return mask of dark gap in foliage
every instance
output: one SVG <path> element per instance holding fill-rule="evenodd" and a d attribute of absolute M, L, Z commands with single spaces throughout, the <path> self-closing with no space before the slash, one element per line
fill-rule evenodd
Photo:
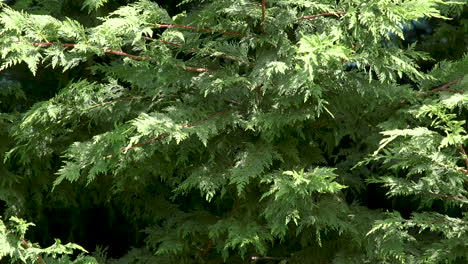
<path fill-rule="evenodd" d="M 4 216 L 5 215 L 5 211 L 7 208 L 7 203 L 5 201 L 1 200 L 0 201 L 0 217 Z"/>
<path fill-rule="evenodd" d="M 65 243 L 71 242 L 78 243 L 91 252 L 95 250 L 96 246 L 109 246 L 108 253 L 110 257 L 117 258 L 122 257 L 132 247 L 137 246 L 141 246 L 142 241 L 135 241 L 136 235 L 139 231 L 132 228 L 132 224 L 126 219 L 120 210 L 113 205 L 106 205 L 102 204 L 89 207 L 80 207 L 52 208 L 45 210 L 41 213 L 42 217 L 37 222 L 36 227 L 32 229 L 31 235 L 31 239 L 38 242 L 43 246 L 54 244 L 54 239 L 58 238 Z"/>
<path fill-rule="evenodd" d="M 391 211 L 389 212 L 398 211 L 404 219 L 409 219 L 412 213 L 417 209 L 417 204 L 414 200 L 414 196 L 404 196 L 388 197 L 387 193 L 390 189 L 379 184 L 371 183 L 366 186 L 365 191 L 362 197 L 361 204 L 373 210 L 379 209 L 385 211 Z"/>

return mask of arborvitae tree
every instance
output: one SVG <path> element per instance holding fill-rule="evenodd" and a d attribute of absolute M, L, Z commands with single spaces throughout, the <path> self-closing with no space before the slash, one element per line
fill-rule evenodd
<path fill-rule="evenodd" d="M 21 80 L 2 79 L 0 89 L 0 154 L 4 163 L 0 169 L 0 199 L 6 203 L 3 219 L 12 219 L 11 227 L 0 221 L 0 256 L 14 263 L 355 263 L 466 263 L 468 256 L 467 186 L 468 157 L 465 152 L 468 78 L 468 59 L 465 48 L 449 54 L 459 61 L 442 61 L 428 73 L 417 65 L 429 60 L 429 46 L 410 42 L 404 27 L 421 18 L 439 23 L 457 17 L 463 29 L 465 1 L 446 2 L 439 0 L 300 1 L 296 0 L 190 1 L 157 3 L 149 1 L 38 1 L 18 0 L 10 7 L 3 4 L 0 16 L 1 70 L 17 75 L 25 65 L 41 81 L 29 87 L 22 73 Z M 56 237 L 82 245 L 57 243 L 42 250 Z M 71 255 L 73 249 L 94 251 L 93 256 Z M 25 233 L 29 221 L 37 224 L 28 237 Z M 381 191 L 379 201 L 373 193 Z"/>

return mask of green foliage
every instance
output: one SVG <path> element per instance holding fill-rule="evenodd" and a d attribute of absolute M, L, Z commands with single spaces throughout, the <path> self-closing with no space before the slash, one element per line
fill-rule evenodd
<path fill-rule="evenodd" d="M 288 1 L 282 0 L 258 1 L 185 1 L 168 9 L 149 0 L 141 0 L 123 5 L 115 1 L 89 0 L 79 3 L 79 9 L 88 11 L 88 15 L 76 14 L 74 1 L 66 1 L 47 15 L 54 1 L 39 1 L 39 8 L 33 9 L 30 1 L 18 1 L 13 7 L 3 6 L 0 16 L 0 34 L 1 70 L 19 71 L 25 65 L 38 80 L 51 73 L 60 73 L 60 79 L 52 85 L 38 85 L 30 90 L 49 91 L 50 97 L 37 100 L 24 82 L 0 81 L 0 157 L 5 161 L 0 170 L 0 199 L 6 203 L 5 215 L 27 219 L 42 227 L 32 235 L 32 241 L 47 242 L 54 236 L 84 245 L 83 238 L 106 227 L 109 231 L 104 242 L 94 242 L 94 257 L 80 255 L 74 260 L 69 256 L 73 249 L 87 251 L 73 243 L 62 245 L 59 240 L 49 248 L 41 249 L 38 244 L 22 244 L 28 224 L 15 218 L 13 228 L 3 226 L 3 255 L 11 261 L 58 263 L 160 263 L 241 263 L 257 260 L 286 263 L 453 263 L 467 261 L 466 215 L 468 158 L 464 148 L 468 136 L 466 132 L 468 58 L 466 49 L 452 54 L 458 61 L 441 61 L 429 72 L 422 71 L 417 64 L 431 59 L 423 44 L 399 45 L 393 42 L 395 37 L 405 38 L 403 24 L 423 17 L 437 21 L 462 15 L 463 4 L 433 0 L 395 1 Z M 386 196 L 377 207 L 372 207 L 371 187 L 377 185 L 385 188 Z M 123 253 L 107 255 L 119 240 L 129 241 Z M 24 114 L 16 110 L 15 105 L 25 100 L 30 106 Z M 121 232 L 125 238 L 108 238 Z M 403 209 L 395 205 L 403 197 Z M 54 224 L 63 232 L 53 233 Z M 356 69 L 346 69 L 353 62 Z M 390 199 L 394 205 L 385 206 Z"/>
<path fill-rule="evenodd" d="M 42 249 L 38 245 L 27 242 L 24 237 L 26 232 L 29 227 L 35 225 L 15 217 L 11 217 L 8 225 L 0 219 L 0 260 L 4 258 L 13 263 L 65 263 L 88 264 L 98 264 L 94 258 L 82 255 L 79 255 L 75 260 L 71 260 L 69 256 L 76 250 L 87 253 L 87 251 L 78 245 L 71 243 L 65 244 L 64 246 L 58 238 L 52 246 Z"/>
<path fill-rule="evenodd" d="M 467 59 L 466 55 L 461 61 L 450 64 L 450 69 L 439 66 L 434 69 L 432 73 L 440 81 L 449 83 L 454 76 L 459 77 L 449 89 L 453 90 L 444 89 L 438 94 L 431 95 L 427 93 L 420 94 L 422 99 L 408 108 L 404 108 L 399 111 L 406 113 L 406 123 L 400 124 L 388 120 L 384 126 L 387 130 L 382 133 L 385 137 L 381 140 L 379 149 L 368 160 L 381 160 L 388 169 L 387 175 L 368 180 L 369 182 L 380 183 L 389 188 L 388 196 L 410 196 L 419 201 L 421 209 L 431 208 L 437 201 L 444 200 L 445 211 L 456 209 L 464 213 L 464 217 L 450 217 L 446 214 L 431 212 L 413 213 L 410 219 L 406 220 L 395 214 L 390 218 L 384 220 L 373 228 L 369 234 L 379 231 L 388 239 L 378 245 L 382 254 L 406 263 L 419 262 L 423 259 L 426 263 L 452 263 L 458 259 L 466 259 L 465 249 L 468 245 L 463 237 L 466 233 L 466 205 L 468 201 L 468 194 L 466 189 L 467 157 L 464 147 L 468 138 L 466 130 L 465 120 L 467 101 L 464 92 L 468 87 L 466 81 Z M 434 234 L 428 242 L 417 236 L 421 234 L 429 235 Z M 445 252 L 440 251 L 443 246 Z M 448 248 L 450 253 L 446 254 Z"/>

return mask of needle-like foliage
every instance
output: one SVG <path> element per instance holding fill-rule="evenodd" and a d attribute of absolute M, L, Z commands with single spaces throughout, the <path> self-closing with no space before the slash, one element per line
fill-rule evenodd
<path fill-rule="evenodd" d="M 0 70 L 17 69 L 25 65 L 34 76 L 60 76 L 54 84 L 44 82 L 40 89 L 52 91 L 48 98 L 35 100 L 25 112 L 1 107 L 0 122 L 0 142 L 5 168 L 0 167 L 0 199 L 6 202 L 5 215 L 25 218 L 53 228 L 50 212 L 60 210 L 70 213 L 65 219 L 68 240 L 78 242 L 85 235 L 75 230 L 83 227 L 82 208 L 105 207 L 111 219 L 107 225 L 111 230 L 132 230 L 132 250 L 111 261 L 99 246 L 92 257 L 81 255 L 75 260 L 66 256 L 72 249 L 85 250 L 74 244 L 61 245 L 60 241 L 45 250 L 24 240 L 25 228 L 13 233 L 0 224 L 0 257 L 8 255 L 10 261 L 57 263 L 240 263 L 260 261 L 275 263 L 449 263 L 468 261 L 467 187 L 468 157 L 464 149 L 468 137 L 465 123 L 468 101 L 468 56 L 454 62 L 442 61 L 430 72 L 421 71 L 419 64 L 431 58 L 415 44 L 399 45 L 394 38 L 405 38 L 404 25 L 421 18 L 442 20 L 462 15 L 463 3 L 437 0 L 301 1 L 276 0 L 214 1 L 184 1 L 172 8 L 149 0 L 127 1 L 88 0 L 81 3 L 79 17 L 62 3 L 59 15 L 40 13 L 52 6 L 43 0 L 34 8 L 26 1 L 19 1 L 12 7 L 2 5 L 0 16 Z M 408 216 L 400 214 L 397 209 L 387 212 L 370 207 L 362 197 L 366 184 L 382 186 L 389 199 L 406 197 L 403 203 L 417 204 Z M 14 82 L 3 82 L 0 87 L 0 99 L 9 98 L 29 102 L 23 87 Z M 17 228 L 28 224 L 13 217 Z M 103 220 L 91 215 L 93 226 Z M 119 216 L 126 220 L 115 226 Z"/>

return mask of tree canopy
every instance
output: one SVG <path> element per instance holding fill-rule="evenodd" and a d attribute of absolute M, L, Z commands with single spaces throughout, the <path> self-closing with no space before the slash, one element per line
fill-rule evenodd
<path fill-rule="evenodd" d="M 468 101 L 468 21 L 467 2 L 434 0 L 305 1 L 291 0 L 234 1 L 220 0 L 150 1 L 86 0 L 19 0 L 0 5 L 0 160 L 0 200 L 4 202 L 0 231 L 0 257 L 11 263 L 415 263 L 466 263 L 468 259 L 468 157 L 466 153 Z"/>

